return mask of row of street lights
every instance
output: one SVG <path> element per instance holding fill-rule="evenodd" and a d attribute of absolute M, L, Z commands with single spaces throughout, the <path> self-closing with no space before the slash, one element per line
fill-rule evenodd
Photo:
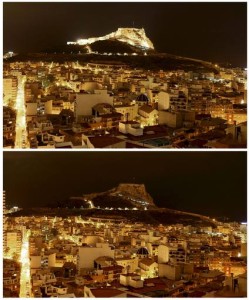
<path fill-rule="evenodd" d="M 24 230 L 22 241 L 21 258 L 20 257 L 21 267 L 20 286 L 20 292 L 19 297 L 22 298 L 27 298 L 31 297 L 31 284 L 30 267 L 29 248 L 29 241 L 30 231 L 28 230 L 29 231 Z"/>
<path fill-rule="evenodd" d="M 24 92 L 24 85 L 26 80 L 24 76 L 19 76 L 18 79 L 18 89 L 16 101 L 15 106 L 16 112 L 17 110 L 16 119 L 16 131 L 15 144 L 15 148 L 27 148 L 27 133 L 26 114 L 26 110 Z"/>

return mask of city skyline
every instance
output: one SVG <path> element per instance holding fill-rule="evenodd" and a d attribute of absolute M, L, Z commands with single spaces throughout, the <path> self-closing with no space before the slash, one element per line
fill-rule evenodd
<path fill-rule="evenodd" d="M 88 37 L 104 35 L 115 30 L 119 27 L 135 27 L 140 28 L 144 27 L 158 52 L 164 52 L 223 63 L 228 62 L 236 66 L 246 67 L 246 37 L 247 33 L 246 24 L 247 15 L 245 2 L 237 3 L 154 3 L 147 2 L 130 3 L 64 3 L 3 3 L 3 45 L 5 51 L 25 52 L 40 51 L 50 46 L 67 44 L 66 42 Z"/>
<path fill-rule="evenodd" d="M 140 2 L 3 2 L 3 36 L 2 161 L 3 165 L 2 244 L 3 273 L 2 286 L 3 298 L 186 298 L 247 298 L 247 37 L 247 2 Z"/>
<path fill-rule="evenodd" d="M 106 191 L 116 186 L 120 183 L 144 183 L 157 206 L 189 211 L 219 217 L 227 217 L 240 221 L 246 221 L 246 152 L 203 152 L 199 153 L 169 152 L 165 153 L 159 152 L 110 152 L 106 153 L 102 152 L 86 153 L 74 152 L 69 154 L 64 152 L 11 153 L 5 152 L 4 157 L 4 188 L 7 194 L 6 203 L 23 207 L 43 206 L 60 201 L 66 201 L 71 196 L 82 196 L 83 194 Z M 34 205 L 34 195 L 36 200 Z M 15 172 L 15 178 L 12 177 Z"/>

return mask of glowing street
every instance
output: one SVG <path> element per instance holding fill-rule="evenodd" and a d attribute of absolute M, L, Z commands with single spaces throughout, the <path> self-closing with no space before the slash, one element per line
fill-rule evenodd
<path fill-rule="evenodd" d="M 31 290 L 30 273 L 30 269 L 29 250 L 29 238 L 30 232 L 28 231 L 26 231 L 23 236 L 22 245 L 20 263 L 21 261 L 21 267 L 20 286 L 20 292 L 19 297 L 22 298 L 26 298 L 31 296 Z"/>
<path fill-rule="evenodd" d="M 24 84 L 26 80 L 25 77 L 19 79 L 18 82 L 18 88 L 16 101 L 15 106 L 15 108 L 17 112 L 16 119 L 16 131 L 15 148 L 26 148 L 27 146 L 27 138 L 26 117 L 26 111 L 24 95 Z"/>

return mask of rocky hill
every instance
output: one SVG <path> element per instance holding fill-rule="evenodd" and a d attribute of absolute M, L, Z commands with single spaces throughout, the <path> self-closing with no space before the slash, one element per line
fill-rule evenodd
<path fill-rule="evenodd" d="M 153 50 L 154 48 L 153 44 L 150 40 L 146 35 L 145 30 L 142 28 L 119 28 L 115 31 L 111 33 L 101 37 L 94 37 L 86 39 L 80 39 L 75 42 L 67 42 L 68 45 L 81 45 L 83 46 L 88 45 L 88 46 L 96 42 L 101 41 L 110 40 L 114 40 L 126 43 L 126 44 L 139 48 L 143 50 Z"/>
<path fill-rule="evenodd" d="M 134 53 L 142 55 L 144 54 L 144 51 L 140 48 L 131 45 L 117 40 L 110 39 L 110 40 L 97 41 L 93 43 L 90 46 L 88 45 L 71 44 L 67 45 L 54 45 L 47 47 L 41 51 L 42 53 L 53 54 L 76 54 L 81 55 L 88 54 L 95 54 L 106 55 L 110 56 L 111 53 L 113 57 L 114 56 L 119 54 L 123 54 L 125 53 L 130 55 Z M 148 54 L 153 53 L 153 50 L 146 51 Z"/>
<path fill-rule="evenodd" d="M 166 53 L 157 53 L 152 42 L 147 36 L 143 28 L 118 28 L 117 30 L 104 36 L 85 39 L 80 39 L 76 41 L 68 42 L 62 45 L 51 45 L 35 53 L 20 53 L 14 56 L 6 58 L 6 62 L 25 61 L 42 61 L 63 63 L 67 61 L 76 61 L 82 64 L 89 63 L 93 63 L 117 65 L 124 65 L 124 67 L 135 68 L 140 68 L 146 70 L 158 71 L 161 70 L 167 71 L 179 70 L 199 72 L 211 72 L 218 73 L 217 68 L 210 62 L 203 61 L 198 59 L 183 57 Z"/>
<path fill-rule="evenodd" d="M 83 195 L 82 199 L 87 202 L 91 201 L 94 206 L 102 208 L 104 207 L 123 208 L 127 207 L 128 208 L 136 208 L 140 209 L 156 207 L 152 198 L 147 191 L 144 184 L 122 183 L 116 187 L 106 192 Z"/>
<path fill-rule="evenodd" d="M 144 53 L 143 52 L 140 48 L 133 46 L 124 42 L 119 41 L 110 39 L 111 40 L 98 41 L 94 42 L 88 49 L 93 52 L 96 53 L 104 54 L 105 53 L 107 54 L 112 53 L 113 55 L 116 54 L 125 54 L 123 53 L 130 54 L 135 53 L 140 54 Z"/>

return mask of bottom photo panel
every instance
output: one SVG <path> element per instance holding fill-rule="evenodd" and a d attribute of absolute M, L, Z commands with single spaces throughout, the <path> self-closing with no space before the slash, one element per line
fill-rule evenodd
<path fill-rule="evenodd" d="M 196 297 L 247 297 L 247 153 L 242 151 L 234 152 L 139 152 L 46 152 L 5 151 L 3 158 L 3 297 L 27 298 L 56 297 L 62 298 L 97 297 L 105 298 L 146 297 Z"/>

